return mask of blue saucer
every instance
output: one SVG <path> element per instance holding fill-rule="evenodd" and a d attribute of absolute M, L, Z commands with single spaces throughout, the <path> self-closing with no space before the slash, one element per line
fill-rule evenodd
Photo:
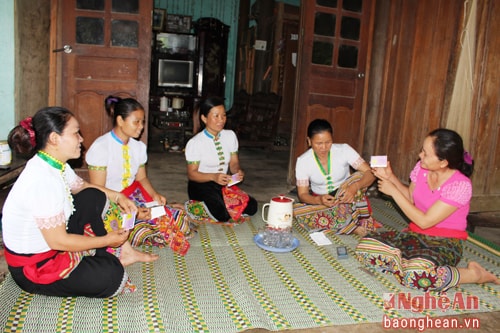
<path fill-rule="evenodd" d="M 294 237 L 293 241 L 292 242 L 292 246 L 287 248 L 279 248 L 268 246 L 263 243 L 263 237 L 258 234 L 254 236 L 254 241 L 258 247 L 271 252 L 276 252 L 280 253 L 289 252 L 294 250 L 298 247 L 300 243 L 298 239 Z"/>

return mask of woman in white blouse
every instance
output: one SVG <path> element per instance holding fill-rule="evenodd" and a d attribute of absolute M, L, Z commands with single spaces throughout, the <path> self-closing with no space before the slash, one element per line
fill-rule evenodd
<path fill-rule="evenodd" d="M 298 197 L 302 205 L 295 205 L 294 215 L 298 220 L 311 229 L 331 229 L 340 234 L 348 234 L 352 232 L 364 234 L 367 228 L 366 223 L 370 224 L 368 229 L 373 228 L 373 221 L 370 216 L 369 207 L 365 194 L 367 187 L 373 183 L 375 178 L 368 163 L 348 144 L 333 144 L 333 129 L 329 122 L 323 119 L 316 119 L 309 124 L 307 134 L 307 141 L 310 147 L 305 153 L 298 157 L 295 170 Z"/>
<path fill-rule="evenodd" d="M 172 239 L 160 225 L 168 220 L 169 225 L 176 228 L 176 237 L 183 240 L 194 235 L 191 229 L 188 216 L 184 213 L 182 205 L 173 203 L 168 205 L 166 197 L 158 192 L 150 181 L 146 171 L 147 155 L 147 146 L 138 139 L 143 132 L 145 121 L 145 112 L 143 106 L 136 100 L 132 98 L 122 98 L 110 95 L 105 100 L 105 110 L 113 120 L 113 129 L 98 138 L 94 141 L 86 154 L 86 161 L 88 165 L 90 182 L 118 191 L 136 193 L 131 195 L 138 204 L 137 224 L 131 233 L 131 240 L 133 245 L 139 245 L 144 242 L 162 246 L 166 244 L 171 244 Z M 155 201 L 158 205 L 162 205 L 169 214 L 160 221 L 151 217 L 151 208 L 145 207 L 145 200 Z M 141 194 L 137 194 L 134 188 L 141 187 Z M 147 224 L 139 223 L 147 220 Z"/>
<path fill-rule="evenodd" d="M 226 121 L 226 111 L 222 99 L 218 97 L 211 97 L 199 102 L 199 116 L 205 128 L 188 141 L 185 153 L 187 164 L 188 186 L 188 194 L 190 199 L 204 202 L 212 216 L 219 222 L 226 222 L 231 220 L 223 195 L 223 187 L 228 185 L 233 178 L 241 182 L 244 178 L 244 173 L 240 166 L 238 154 L 238 140 L 235 133 L 231 130 L 224 129 Z M 258 208 L 257 201 L 248 195 L 248 201 L 242 213 L 248 215 L 254 215 Z"/>
<path fill-rule="evenodd" d="M 34 155 L 27 163 L 25 168 L 10 191 L 3 208 L 2 229 L 5 246 L 5 256 L 11 276 L 18 285 L 27 292 L 52 296 L 110 297 L 128 291 L 132 291 L 136 289 L 130 282 L 124 267 L 138 261 L 146 262 L 156 260 L 158 256 L 140 252 L 134 249 L 127 240 L 129 232 L 123 229 L 107 232 L 104 227 L 102 216 L 111 200 L 118 204 L 126 213 L 136 209 L 134 203 L 119 192 L 86 182 L 73 171 L 66 161 L 80 157 L 82 140 L 78 121 L 69 110 L 59 107 L 48 107 L 38 111 L 32 119 L 13 129 L 26 131 L 29 135 L 17 137 L 33 138 L 34 146 L 32 151 Z"/>

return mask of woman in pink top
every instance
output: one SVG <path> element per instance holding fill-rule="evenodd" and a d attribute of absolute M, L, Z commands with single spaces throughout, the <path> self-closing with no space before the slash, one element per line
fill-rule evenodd
<path fill-rule="evenodd" d="M 473 171 L 473 162 L 471 156 L 464 150 L 462 138 L 456 132 L 446 129 L 435 129 L 426 137 L 416 165 L 410 175 L 410 185 L 406 187 L 393 173 L 389 163 L 386 168 L 373 168 L 374 175 L 379 179 L 378 187 L 381 192 L 391 196 L 403 212 L 411 221 L 408 228 L 400 232 L 391 231 L 378 234 L 369 234 L 361 240 L 356 249 L 357 256 L 366 266 L 379 268 L 383 271 L 391 273 L 405 286 L 426 291 L 430 290 L 443 291 L 462 283 L 484 283 L 489 282 L 500 283 L 497 277 L 486 270 L 476 262 L 470 262 L 466 268 L 456 268 L 462 256 L 463 241 L 467 239 L 466 225 L 472 194 L 472 185 L 469 178 Z"/>

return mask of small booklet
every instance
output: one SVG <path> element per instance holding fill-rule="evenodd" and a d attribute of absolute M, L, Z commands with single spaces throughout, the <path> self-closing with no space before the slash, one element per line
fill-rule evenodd
<path fill-rule="evenodd" d="M 152 201 L 150 202 L 146 202 L 145 205 L 146 208 L 151 208 L 156 206 L 160 206 L 160 204 L 156 201 Z"/>
<path fill-rule="evenodd" d="M 326 236 L 323 231 L 319 231 L 317 232 L 313 232 L 309 234 L 309 235 L 314 242 L 320 246 L 333 244 L 332 243 Z"/>
<path fill-rule="evenodd" d="M 372 168 L 377 167 L 387 167 L 387 156 L 385 155 L 381 155 L 377 156 L 371 156 L 370 165 Z"/>
<path fill-rule="evenodd" d="M 131 212 L 133 213 L 123 213 L 122 216 L 122 228 L 126 230 L 129 230 L 134 228 L 136 217 L 136 212 Z"/>
<path fill-rule="evenodd" d="M 165 207 L 162 205 L 161 205 L 156 201 L 153 201 L 145 203 L 145 207 L 151 209 L 151 219 L 153 219 L 166 215 Z"/>
<path fill-rule="evenodd" d="M 241 182 L 241 180 L 239 180 L 239 175 L 237 174 L 233 174 L 231 177 L 231 181 L 226 185 L 229 187 Z"/>
<path fill-rule="evenodd" d="M 166 215 L 165 207 L 163 206 L 153 206 L 155 207 L 151 207 L 151 219 L 154 219 L 160 217 L 164 215 Z"/>

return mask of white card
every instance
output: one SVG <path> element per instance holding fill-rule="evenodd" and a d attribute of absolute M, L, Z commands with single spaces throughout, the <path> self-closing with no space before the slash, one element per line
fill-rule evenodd
<path fill-rule="evenodd" d="M 164 206 L 155 206 L 151 208 L 151 219 L 153 219 L 167 214 L 166 213 Z"/>
<path fill-rule="evenodd" d="M 377 167 L 387 167 L 387 156 L 385 155 L 381 155 L 377 156 L 371 156 L 370 165 L 372 168 Z"/>
<path fill-rule="evenodd" d="M 332 244 L 332 243 L 326 236 L 323 232 L 312 232 L 314 233 L 310 233 L 310 236 L 313 241 L 319 246 L 328 245 Z"/>
<path fill-rule="evenodd" d="M 122 216 L 122 228 L 126 230 L 134 229 L 133 228 L 135 224 L 136 214 L 136 212 L 133 212 L 131 213 L 123 213 Z"/>
<path fill-rule="evenodd" d="M 153 201 L 145 203 L 145 207 L 148 208 L 154 207 L 155 206 L 159 206 L 159 203 L 156 201 Z"/>
<path fill-rule="evenodd" d="M 240 179 L 239 181 L 239 176 L 238 174 L 234 174 L 231 176 L 231 180 L 227 185 L 228 187 L 232 186 L 242 181 Z"/>

